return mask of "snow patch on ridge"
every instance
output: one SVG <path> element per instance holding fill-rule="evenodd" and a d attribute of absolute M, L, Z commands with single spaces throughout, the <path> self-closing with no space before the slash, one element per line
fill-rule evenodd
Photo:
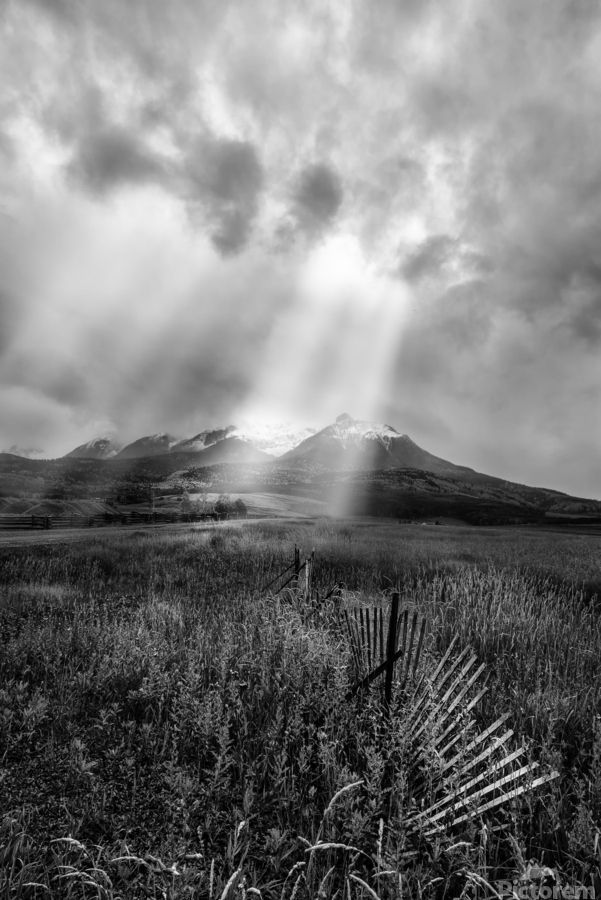
<path fill-rule="evenodd" d="M 257 449 L 276 457 L 281 456 L 309 437 L 316 433 L 316 429 L 307 427 L 299 428 L 289 423 L 271 423 L 255 421 L 241 423 L 240 427 L 234 428 L 230 436 L 250 443 Z"/>
<path fill-rule="evenodd" d="M 392 439 L 397 439 L 402 436 L 393 428 L 385 424 L 378 424 L 354 419 L 347 414 L 342 414 L 337 417 L 335 424 L 326 429 L 328 434 L 342 441 L 354 441 L 358 439 L 377 440 L 387 443 Z"/>

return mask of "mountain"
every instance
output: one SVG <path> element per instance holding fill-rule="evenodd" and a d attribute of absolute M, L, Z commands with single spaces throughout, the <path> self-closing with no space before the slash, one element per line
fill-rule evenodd
<path fill-rule="evenodd" d="M 232 425 L 224 428 L 202 431 L 190 438 L 177 439 L 166 433 L 161 433 L 141 438 L 129 444 L 117 455 L 116 460 L 145 460 L 158 457 L 169 457 L 164 461 L 167 468 L 177 469 L 192 463 L 197 466 L 210 465 L 228 462 L 236 462 L 253 463 L 273 460 L 271 456 L 258 449 L 249 441 L 236 436 L 236 430 Z"/>
<path fill-rule="evenodd" d="M 255 447 L 251 442 L 235 437 L 227 437 L 195 453 L 192 461 L 195 467 L 210 466 L 225 463 L 244 463 L 249 464 L 254 463 L 273 462 L 273 457 Z"/>
<path fill-rule="evenodd" d="M 419 447 L 405 434 L 401 434 L 389 425 L 380 425 L 357 420 L 346 414 L 342 414 L 330 425 L 301 442 L 298 446 L 283 455 L 278 461 L 288 465 L 338 471 L 347 470 L 381 470 L 395 468 L 410 468 L 440 473 L 473 474 L 473 470 L 459 466 L 431 454 Z"/>
<path fill-rule="evenodd" d="M 241 422 L 239 427 L 233 428 L 230 436 L 239 438 L 252 443 L 254 447 L 274 457 L 280 457 L 297 446 L 303 441 L 316 433 L 316 429 L 307 427 L 300 428 L 289 423 L 268 423 L 257 421 Z"/>
<path fill-rule="evenodd" d="M 30 447 L 20 447 L 14 443 L 8 449 L 0 451 L 3 454 L 7 454 L 24 458 L 35 459 L 45 458 L 44 451 L 38 448 Z"/>
<path fill-rule="evenodd" d="M 177 439 L 166 433 L 159 433 L 142 437 L 125 446 L 117 455 L 117 459 L 125 459 L 144 458 L 169 453 L 173 446 L 177 444 Z"/>
<path fill-rule="evenodd" d="M 147 503 L 150 484 L 165 497 L 178 497 L 184 491 L 240 492 L 265 499 L 273 495 L 276 508 L 285 509 L 285 497 L 315 501 L 326 511 L 342 515 L 392 516 L 407 521 L 442 518 L 478 524 L 553 523 L 593 523 L 590 527 L 601 528 L 601 502 L 573 497 L 549 489 L 528 487 L 474 471 L 429 453 L 390 425 L 367 422 L 342 414 L 331 424 L 316 432 L 287 425 L 256 423 L 202 430 L 187 439 L 162 433 L 141 437 L 119 450 L 116 439 L 107 435 L 90 440 L 61 458 L 41 460 L 0 452 L 0 498 L 34 498 L 68 503 L 102 497 L 122 505 Z"/>
<path fill-rule="evenodd" d="M 116 456 L 120 451 L 122 445 L 113 438 L 104 436 L 106 437 L 98 437 L 80 445 L 70 452 L 66 454 L 66 458 L 77 459 L 86 459 L 101 460 L 110 459 Z"/>
<path fill-rule="evenodd" d="M 199 454 L 225 441 L 235 439 L 244 443 L 247 447 L 245 452 L 239 447 L 239 456 L 249 456 L 248 445 L 265 455 L 265 459 L 281 456 L 315 433 L 315 430 L 307 427 L 299 428 L 289 424 L 268 424 L 260 422 L 247 422 L 239 426 L 229 425 L 225 427 L 203 430 L 191 437 L 179 439 L 165 433 L 160 433 L 143 437 L 126 445 L 116 454 L 119 459 L 138 459 L 167 454 Z M 67 454 L 81 458 L 108 458 L 108 452 L 105 456 L 95 455 L 87 449 L 98 441 L 92 441 Z M 223 454 L 216 453 L 217 458 L 221 455 L 228 458 L 234 453 L 233 444 L 228 449 L 224 449 Z M 263 457 L 255 456 L 253 462 Z"/>
<path fill-rule="evenodd" d="M 171 448 L 171 452 L 175 452 L 196 453 L 204 450 L 234 435 L 236 429 L 232 426 L 228 426 L 224 428 L 203 431 L 190 438 L 180 440 L 174 443 Z"/>

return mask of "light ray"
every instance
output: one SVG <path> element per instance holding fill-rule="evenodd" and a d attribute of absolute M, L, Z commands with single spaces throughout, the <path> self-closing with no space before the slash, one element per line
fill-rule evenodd
<path fill-rule="evenodd" d="M 298 295 L 274 327 L 255 386 L 240 414 L 249 420 L 253 414 L 272 419 L 279 416 L 288 420 L 293 413 L 303 423 L 323 427 L 343 411 L 369 421 L 378 416 L 390 394 L 390 376 L 408 313 L 410 295 L 405 285 L 383 274 L 366 259 L 356 238 L 349 234 L 333 236 L 313 251 L 300 269 Z M 332 509 L 340 514 L 348 508 L 347 486 L 341 481 L 331 495 Z"/>

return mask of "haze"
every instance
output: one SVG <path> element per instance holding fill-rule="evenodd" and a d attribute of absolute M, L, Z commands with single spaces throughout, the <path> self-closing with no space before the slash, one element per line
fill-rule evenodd
<path fill-rule="evenodd" d="M 601 9 L 589 0 L 478 2 L 307 2 L 163 0 L 6 0 L 0 6 L 0 448 L 37 448 L 55 456 L 102 432 L 115 431 L 125 440 L 161 430 L 179 434 L 253 418 L 323 426 L 341 412 L 387 422 L 433 453 L 488 473 L 592 497 L 601 496 L 601 202 Z"/>

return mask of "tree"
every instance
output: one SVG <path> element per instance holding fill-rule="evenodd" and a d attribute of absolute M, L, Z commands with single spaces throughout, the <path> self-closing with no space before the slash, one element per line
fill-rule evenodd
<path fill-rule="evenodd" d="M 239 518 L 246 518 L 247 514 L 247 506 L 241 498 L 237 498 L 234 504 L 235 515 Z"/>
<path fill-rule="evenodd" d="M 219 518 L 226 518 L 232 513 L 232 501 L 226 494 L 221 494 L 215 504 L 214 510 Z"/>

